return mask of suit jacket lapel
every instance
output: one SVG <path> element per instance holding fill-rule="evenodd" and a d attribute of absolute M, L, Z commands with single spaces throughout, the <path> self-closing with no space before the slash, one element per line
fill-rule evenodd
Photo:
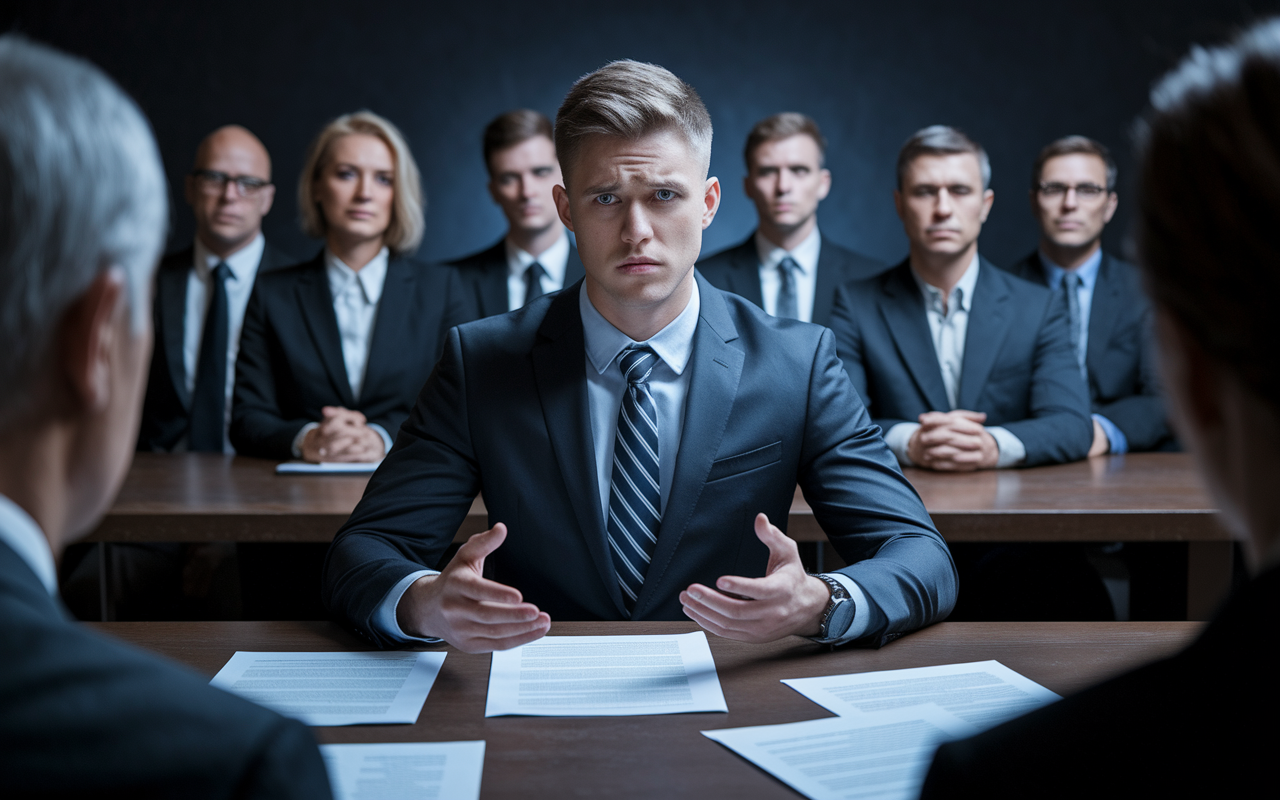
<path fill-rule="evenodd" d="M 1123 304 L 1117 279 L 1113 272 L 1114 267 L 1110 262 L 1110 257 L 1104 253 L 1097 276 L 1091 301 L 1086 358 L 1086 365 L 1091 368 L 1100 361 L 1106 350 L 1114 324 Z"/>
<path fill-rule="evenodd" d="M 479 284 L 479 300 L 481 318 L 507 313 L 509 309 L 508 286 L 508 267 L 504 238 L 483 254 L 483 277 Z"/>
<path fill-rule="evenodd" d="M 534 375 L 544 419 L 560 473 L 570 497 L 580 530 L 602 580 L 622 619 L 627 614 L 609 550 L 597 477 L 585 372 L 585 344 L 578 297 L 578 283 L 554 297 L 538 333 L 538 339 L 532 351 Z"/>
<path fill-rule="evenodd" d="M 738 336 L 721 293 L 699 276 L 700 310 L 689 368 L 693 369 L 690 378 L 680 445 L 676 458 L 672 484 L 657 542 L 641 591 L 637 598 L 632 618 L 641 618 L 655 598 L 663 595 L 662 581 L 687 528 L 717 452 L 735 399 L 744 359 L 743 351 L 730 345 Z"/>
<path fill-rule="evenodd" d="M 733 267 L 728 273 L 729 277 L 730 291 L 763 308 L 763 298 L 759 275 L 760 265 L 758 252 L 755 245 L 755 233 L 728 254 Z"/>
<path fill-rule="evenodd" d="M 301 315 L 333 385 L 346 408 L 352 409 L 356 407 L 345 365 L 341 347 L 341 339 L 333 306 L 333 300 L 329 287 L 322 253 L 311 262 L 311 267 L 298 283 L 296 291 Z"/>
<path fill-rule="evenodd" d="M 1007 302 L 1010 296 L 1004 278 L 990 261 L 983 259 L 969 310 L 962 372 L 958 395 L 958 408 L 974 410 L 997 358 L 1008 329 L 1010 318 Z"/>
<path fill-rule="evenodd" d="M 828 245 L 825 239 L 821 239 L 819 258 L 815 280 L 815 289 L 811 320 L 816 321 L 830 319 L 834 298 L 834 293 L 844 280 L 844 268 L 833 247 Z"/>
<path fill-rule="evenodd" d="M 411 331 L 411 304 L 414 297 L 413 284 L 416 277 L 412 263 L 392 257 L 388 263 L 383 291 L 379 300 L 365 375 L 362 387 L 362 395 L 370 396 L 387 394 L 378 390 L 378 381 L 385 375 L 395 373 L 395 365 L 403 348 L 414 346 L 416 340 Z M 387 431 L 393 437 L 397 436 L 395 431 Z"/>
<path fill-rule="evenodd" d="M 904 262 L 882 277 L 884 291 L 878 302 L 879 308 L 900 355 L 930 410 L 950 410 L 949 403 L 920 290 L 912 277 L 909 262 Z"/>
<path fill-rule="evenodd" d="M 568 259 L 566 265 L 565 275 L 563 283 L 563 287 L 568 288 L 585 277 L 585 269 L 575 245 L 571 241 Z"/>
<path fill-rule="evenodd" d="M 174 389 L 184 408 L 190 409 L 191 400 L 186 384 L 186 371 L 184 357 L 185 317 L 188 277 L 193 266 L 194 250 L 188 249 L 174 257 L 175 267 L 160 269 L 157 278 L 157 292 L 159 296 L 159 339 Z"/>

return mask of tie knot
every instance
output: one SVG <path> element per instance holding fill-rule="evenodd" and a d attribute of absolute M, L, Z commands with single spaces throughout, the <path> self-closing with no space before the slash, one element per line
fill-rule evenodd
<path fill-rule="evenodd" d="M 641 345 L 629 347 L 622 351 L 620 362 L 621 371 L 630 385 L 644 384 L 659 361 L 651 347 Z"/>
<path fill-rule="evenodd" d="M 525 272 L 526 276 L 529 276 L 534 279 L 541 279 L 546 273 L 545 269 L 538 261 L 534 261 L 526 268 Z"/>
<path fill-rule="evenodd" d="M 232 272 L 228 264 L 224 261 L 218 263 L 211 273 L 214 280 L 221 283 L 225 283 L 227 279 L 232 276 Z"/>
<path fill-rule="evenodd" d="M 779 270 L 788 275 L 792 274 L 800 268 L 797 262 L 790 256 L 785 256 L 778 264 Z"/>
<path fill-rule="evenodd" d="M 1074 272 L 1066 272 L 1064 275 L 1064 282 L 1068 290 L 1077 290 L 1082 282 L 1080 276 Z"/>

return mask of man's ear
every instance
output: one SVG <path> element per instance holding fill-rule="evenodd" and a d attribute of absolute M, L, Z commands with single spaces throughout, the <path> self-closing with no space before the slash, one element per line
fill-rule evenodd
<path fill-rule="evenodd" d="M 105 409 L 110 401 L 115 338 L 118 334 L 120 317 L 128 313 L 126 277 L 123 268 L 113 267 L 99 273 L 86 290 L 65 312 L 58 336 L 62 368 L 74 405 L 84 413 L 95 414 Z"/>
<path fill-rule="evenodd" d="M 901 192 L 896 189 L 893 191 L 894 206 L 899 219 L 905 221 L 904 216 L 903 198 Z"/>
<path fill-rule="evenodd" d="M 983 207 L 980 221 L 985 224 L 992 208 L 994 200 L 994 191 L 990 189 L 985 189 L 982 197 Z"/>
<path fill-rule="evenodd" d="M 274 184 L 268 184 L 262 188 L 260 194 L 261 216 L 266 216 L 270 211 L 273 205 L 276 188 Z"/>
<path fill-rule="evenodd" d="M 825 200 L 830 191 L 832 183 L 832 177 L 829 169 L 823 168 L 819 174 L 819 184 L 818 197 L 819 201 Z"/>
<path fill-rule="evenodd" d="M 704 210 L 702 218 L 702 226 L 704 230 L 711 224 L 718 210 L 721 198 L 721 186 L 717 177 L 709 177 L 706 182 L 704 190 Z"/>
<path fill-rule="evenodd" d="M 569 199 L 565 187 L 560 184 L 556 184 L 552 190 L 554 199 L 559 217 L 561 221 L 568 230 L 576 232 L 572 223 Z"/>

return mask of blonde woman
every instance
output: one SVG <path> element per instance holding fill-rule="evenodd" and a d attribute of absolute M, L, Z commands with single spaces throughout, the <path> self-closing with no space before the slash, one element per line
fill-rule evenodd
<path fill-rule="evenodd" d="M 308 461 L 370 462 L 383 458 L 433 366 L 448 328 L 464 320 L 455 302 L 454 270 L 421 264 L 408 258 L 422 240 L 424 203 L 418 169 L 401 133 L 388 121 L 366 110 L 333 119 L 313 141 L 299 180 L 298 199 L 305 232 L 324 241 L 324 248 L 311 261 L 260 277 L 247 309 L 238 358 L 230 438 L 238 453 L 277 459 L 302 458 Z"/>

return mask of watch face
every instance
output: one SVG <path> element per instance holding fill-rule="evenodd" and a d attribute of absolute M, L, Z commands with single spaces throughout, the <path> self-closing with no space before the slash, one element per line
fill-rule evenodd
<path fill-rule="evenodd" d="M 842 636 L 852 622 L 856 611 L 855 604 L 850 600 L 846 599 L 837 602 L 831 614 L 827 628 L 827 638 L 834 638 Z"/>

